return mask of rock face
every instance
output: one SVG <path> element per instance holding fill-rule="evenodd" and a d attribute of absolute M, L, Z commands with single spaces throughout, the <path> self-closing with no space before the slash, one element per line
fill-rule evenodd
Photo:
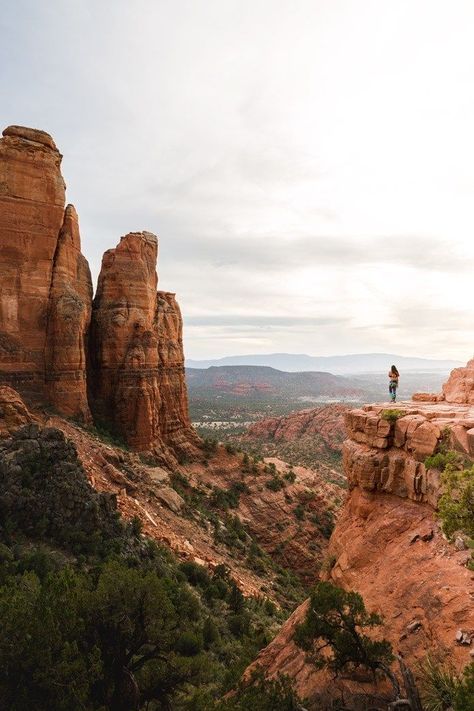
<path fill-rule="evenodd" d="M 382 633 L 410 664 L 414 673 L 418 674 L 416 662 L 432 652 L 451 660 L 459 670 L 470 662 L 469 647 L 457 638 L 457 630 L 474 631 L 473 574 L 465 565 L 471 554 L 446 541 L 442 534 L 434 511 L 440 495 L 440 472 L 425 465 L 426 458 L 434 454 L 441 444 L 457 449 L 468 458 L 474 458 L 474 405 L 430 401 L 411 403 L 397 403 L 396 410 L 387 410 L 385 405 L 371 405 L 346 413 L 347 438 L 343 447 L 343 460 L 350 491 L 329 543 L 328 558 L 331 567 L 327 577 L 346 590 L 356 590 L 363 596 L 367 609 L 381 614 L 385 621 Z M 327 708 L 336 697 L 354 702 L 360 693 L 374 694 L 373 684 L 343 678 L 336 683 L 306 661 L 305 653 L 292 642 L 295 628 L 304 618 L 307 607 L 307 602 L 295 611 L 272 643 L 261 652 L 256 662 L 270 675 L 282 673 L 292 677 L 301 696 L 310 698 L 318 707 Z"/>
<path fill-rule="evenodd" d="M 72 205 L 68 205 L 65 211 L 64 220 L 59 235 L 53 266 L 49 300 L 46 348 L 46 381 L 48 398 L 52 405 L 63 414 L 78 417 L 84 421 L 88 421 L 90 416 L 87 398 L 86 371 L 86 336 L 90 321 L 92 294 L 92 284 L 88 262 L 81 253 L 79 229 L 77 213 Z"/>
<path fill-rule="evenodd" d="M 412 398 L 416 402 L 438 402 L 445 401 L 450 403 L 474 405 L 474 359 L 471 359 L 465 367 L 456 368 L 451 371 L 448 381 L 442 386 L 442 393 L 437 394 L 429 393 L 415 393 Z"/>
<path fill-rule="evenodd" d="M 283 441 L 290 442 L 306 436 L 321 437 L 322 441 L 331 449 L 337 452 L 341 451 L 343 441 L 345 437 L 344 414 L 349 410 L 347 406 L 337 404 L 294 412 L 282 417 L 266 418 L 257 422 L 249 427 L 246 433 L 246 437 L 253 438 L 261 437 L 268 440 Z"/>
<path fill-rule="evenodd" d="M 448 380 L 443 386 L 443 392 L 445 400 L 452 403 L 465 403 L 474 404 L 474 359 L 471 359 L 464 368 L 457 368 L 452 371 Z"/>
<path fill-rule="evenodd" d="M 81 254 L 77 218 L 71 206 L 65 211 L 65 186 L 60 170 L 61 156 L 50 136 L 42 131 L 15 126 L 4 129 L 0 145 L 0 271 L 2 275 L 0 286 L 0 379 L 20 389 L 33 402 L 49 402 L 65 414 L 88 419 L 85 379 L 85 354 L 84 341 L 88 320 L 91 285 L 87 264 Z"/>
<path fill-rule="evenodd" d="M 366 491 L 380 491 L 421 502 L 428 502 L 435 508 L 439 495 L 439 472 L 434 469 L 427 469 L 424 463 L 425 459 L 434 454 L 442 441 L 468 456 L 474 456 L 474 407 L 466 405 L 449 405 L 444 403 L 397 404 L 396 419 L 389 420 L 391 411 L 387 411 L 383 405 L 372 405 L 348 412 L 346 416 L 346 425 L 349 438 L 343 445 L 343 461 L 350 488 L 358 486 Z"/>
<path fill-rule="evenodd" d="M 45 132 L 23 127 L 11 126 L 4 130 L 0 145 L 0 361 L 0 382 L 18 389 L 30 405 L 51 405 L 61 414 L 87 422 L 91 420 L 89 396 L 93 405 L 96 419 L 117 431 L 133 449 L 153 451 L 169 463 L 176 463 L 175 456 L 192 453 L 196 438 L 189 424 L 182 341 L 182 319 L 174 295 L 157 291 L 156 265 L 158 246 L 157 237 L 147 232 L 131 233 L 123 238 L 117 248 L 105 252 L 93 310 L 93 323 L 90 329 L 92 306 L 92 283 L 88 264 L 81 251 L 78 217 L 73 205 L 65 206 L 65 186 L 60 169 L 62 157 L 50 136 Z"/>
<path fill-rule="evenodd" d="M 157 291 L 156 263 L 158 250 L 158 238 L 147 232 L 124 235 L 117 247 L 106 252 L 103 258 L 96 296 L 93 305 L 90 344 L 91 362 L 90 395 L 95 416 L 120 434 L 131 447 L 140 451 L 173 449 L 184 450 L 189 447 L 192 436 L 187 410 L 182 341 L 182 322 L 180 313 L 173 295 Z"/>

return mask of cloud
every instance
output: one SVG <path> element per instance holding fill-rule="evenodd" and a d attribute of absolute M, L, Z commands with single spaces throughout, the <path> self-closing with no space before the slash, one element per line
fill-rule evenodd
<path fill-rule="evenodd" d="M 146 228 L 160 236 L 159 286 L 177 293 L 185 316 L 186 351 L 197 357 L 226 355 L 256 346 L 262 350 L 322 353 L 401 349 L 414 355 L 465 357 L 472 348 L 472 300 L 474 156 L 474 55 L 471 32 L 474 16 L 473 3 L 431 3 L 428 21 L 424 1 L 394 3 L 266 0 L 260 2 L 164 0 L 118 0 L 113 3 L 18 0 L 5 6 L 0 16 L 2 76 L 0 122 L 31 125 L 51 132 L 64 155 L 63 168 L 69 199 L 78 208 L 83 248 L 96 277 L 103 252 L 129 231 Z"/>

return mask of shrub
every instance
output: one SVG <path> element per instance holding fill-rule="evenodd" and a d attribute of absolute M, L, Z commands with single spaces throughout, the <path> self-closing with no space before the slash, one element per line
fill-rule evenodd
<path fill-rule="evenodd" d="M 251 709 L 255 711 L 297 711 L 301 708 L 299 700 L 293 689 L 291 680 L 285 676 L 279 676 L 275 679 L 267 679 L 262 671 L 258 670 L 252 676 L 250 681 L 240 682 L 236 694 L 218 704 L 215 711 L 247 711 Z"/>
<path fill-rule="evenodd" d="M 294 483 L 296 479 L 296 475 L 294 471 L 291 468 L 284 476 L 285 480 L 286 480 L 291 483 Z"/>
<path fill-rule="evenodd" d="M 395 409 L 386 409 L 382 411 L 381 415 L 382 419 L 384 419 L 392 423 L 396 422 L 397 420 L 405 414 L 403 411 Z"/>
<path fill-rule="evenodd" d="M 265 487 L 272 491 L 277 492 L 284 488 L 285 485 L 281 478 L 277 476 L 275 476 L 270 479 L 265 481 Z"/>
<path fill-rule="evenodd" d="M 420 666 L 421 678 L 420 689 L 424 707 L 428 711 L 444 711 L 450 707 L 454 707 L 454 701 L 459 683 L 459 679 L 452 664 L 442 664 L 434 660 L 432 657 L 428 656 Z"/>
<path fill-rule="evenodd" d="M 299 503 L 294 510 L 294 514 L 296 518 L 300 521 L 304 519 L 305 515 L 303 506 Z"/>
<path fill-rule="evenodd" d="M 461 530 L 471 538 L 474 538 L 474 466 L 469 469 L 455 470 L 452 466 L 448 466 L 443 474 L 442 479 L 445 488 L 445 492 L 440 499 L 439 504 L 439 514 L 442 524 L 443 531 L 450 538 L 456 531 Z"/>
<path fill-rule="evenodd" d="M 456 465 L 460 458 L 459 454 L 453 451 L 449 451 L 443 452 L 440 451 L 428 457 L 424 460 L 424 464 L 426 469 L 435 469 L 439 471 L 443 472 L 448 465 Z"/>
<path fill-rule="evenodd" d="M 454 711 L 474 711 L 474 661 L 464 669 L 463 675 L 456 691 L 454 707 Z"/>

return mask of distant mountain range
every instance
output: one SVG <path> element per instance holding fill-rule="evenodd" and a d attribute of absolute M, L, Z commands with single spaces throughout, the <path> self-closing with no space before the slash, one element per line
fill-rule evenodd
<path fill-rule="evenodd" d="M 447 371 L 465 364 L 459 361 L 451 360 L 441 360 L 402 356 L 394 354 L 376 353 L 330 356 L 311 356 L 304 354 L 275 353 L 273 354 L 261 354 L 233 356 L 210 360 L 186 360 L 186 368 L 204 369 L 214 366 L 265 366 L 288 372 L 295 372 L 316 371 L 342 375 L 362 373 L 386 373 L 393 362 L 401 372 Z"/>

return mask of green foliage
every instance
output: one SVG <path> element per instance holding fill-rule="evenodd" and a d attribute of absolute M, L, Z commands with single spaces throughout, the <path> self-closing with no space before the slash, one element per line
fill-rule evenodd
<path fill-rule="evenodd" d="M 420 666 L 421 676 L 420 690 L 423 703 L 427 711 L 445 711 L 446 709 L 454 707 L 454 703 L 457 689 L 459 684 L 459 679 L 452 664 L 448 663 L 442 664 L 438 662 L 432 657 L 428 656 Z"/>
<path fill-rule="evenodd" d="M 304 519 L 305 515 L 304 509 L 302 505 L 303 504 L 298 504 L 294 510 L 294 514 L 296 518 L 300 521 Z"/>
<path fill-rule="evenodd" d="M 397 420 L 405 414 L 403 411 L 396 409 L 384 409 L 381 414 L 381 417 L 386 420 L 392 423 L 396 422 Z"/>
<path fill-rule="evenodd" d="M 448 465 L 455 465 L 459 462 L 460 458 L 459 454 L 453 451 L 439 451 L 432 455 L 428 457 L 424 460 L 424 464 L 427 470 L 430 469 L 435 469 L 439 471 L 443 472 Z"/>
<path fill-rule="evenodd" d="M 363 633 L 364 628 L 371 629 L 382 624 L 381 618 L 375 613 L 367 613 L 362 597 L 358 593 L 344 590 L 328 582 L 322 581 L 317 583 L 310 596 L 310 602 L 305 621 L 295 629 L 295 640 L 298 646 L 305 650 L 313 663 L 319 668 L 326 666 L 339 673 L 349 665 L 356 667 L 360 666 L 373 672 L 384 664 L 390 663 L 393 657 L 390 643 L 385 640 L 376 640 Z M 323 649 L 330 653 L 322 656 Z"/>
<path fill-rule="evenodd" d="M 474 661 L 464 669 L 464 672 L 456 691 L 454 706 L 454 711 L 474 711 Z"/>
<path fill-rule="evenodd" d="M 32 428 L 9 444 L 0 444 L 0 700 L 0 706 L 11 711 L 146 711 L 209 709 L 236 683 L 247 666 L 276 631 L 283 614 L 270 603 L 245 599 L 224 565 L 212 571 L 189 561 L 179 564 L 171 553 L 143 537 L 138 519 L 126 524 L 119 519 L 112 497 L 96 493 L 87 481 L 74 449 L 57 430 Z M 252 550 L 251 540 L 237 516 L 225 518 L 225 530 Z M 188 499 L 197 493 L 181 474 L 173 478 Z"/>
<path fill-rule="evenodd" d="M 421 675 L 420 687 L 423 707 L 427 711 L 446 711 L 451 708 L 455 711 L 474 711 L 474 662 L 467 666 L 461 675 L 457 674 L 453 665 L 448 662 L 441 663 L 431 657 L 427 657 L 425 661 L 420 665 Z"/>
<path fill-rule="evenodd" d="M 296 480 L 296 475 L 292 468 L 289 470 L 284 475 L 284 479 L 290 483 L 294 483 Z"/>
<path fill-rule="evenodd" d="M 443 530 L 448 537 L 452 536 L 456 531 L 462 531 L 470 537 L 474 539 L 474 467 L 458 470 L 448 464 L 442 476 L 445 491 L 439 502 L 439 513 Z"/>
<path fill-rule="evenodd" d="M 286 676 L 279 676 L 275 679 L 267 679 L 262 672 L 257 671 L 248 682 L 239 684 L 236 695 L 220 703 L 215 707 L 215 711 L 247 711 L 251 709 L 255 711 L 298 711 L 300 704 L 298 698 L 293 690 L 291 680 Z"/>
<path fill-rule="evenodd" d="M 284 488 L 285 484 L 283 480 L 278 476 L 273 476 L 272 478 L 265 481 L 265 484 L 266 488 L 272 491 L 277 492 Z"/>
<path fill-rule="evenodd" d="M 229 442 L 225 444 L 225 449 L 228 454 L 233 455 L 236 453 L 236 449 L 234 445 L 231 443 Z"/>
<path fill-rule="evenodd" d="M 204 452 L 206 457 L 209 457 L 216 453 L 218 445 L 218 440 L 212 437 L 208 437 L 203 439 L 202 444 L 202 448 Z"/>

